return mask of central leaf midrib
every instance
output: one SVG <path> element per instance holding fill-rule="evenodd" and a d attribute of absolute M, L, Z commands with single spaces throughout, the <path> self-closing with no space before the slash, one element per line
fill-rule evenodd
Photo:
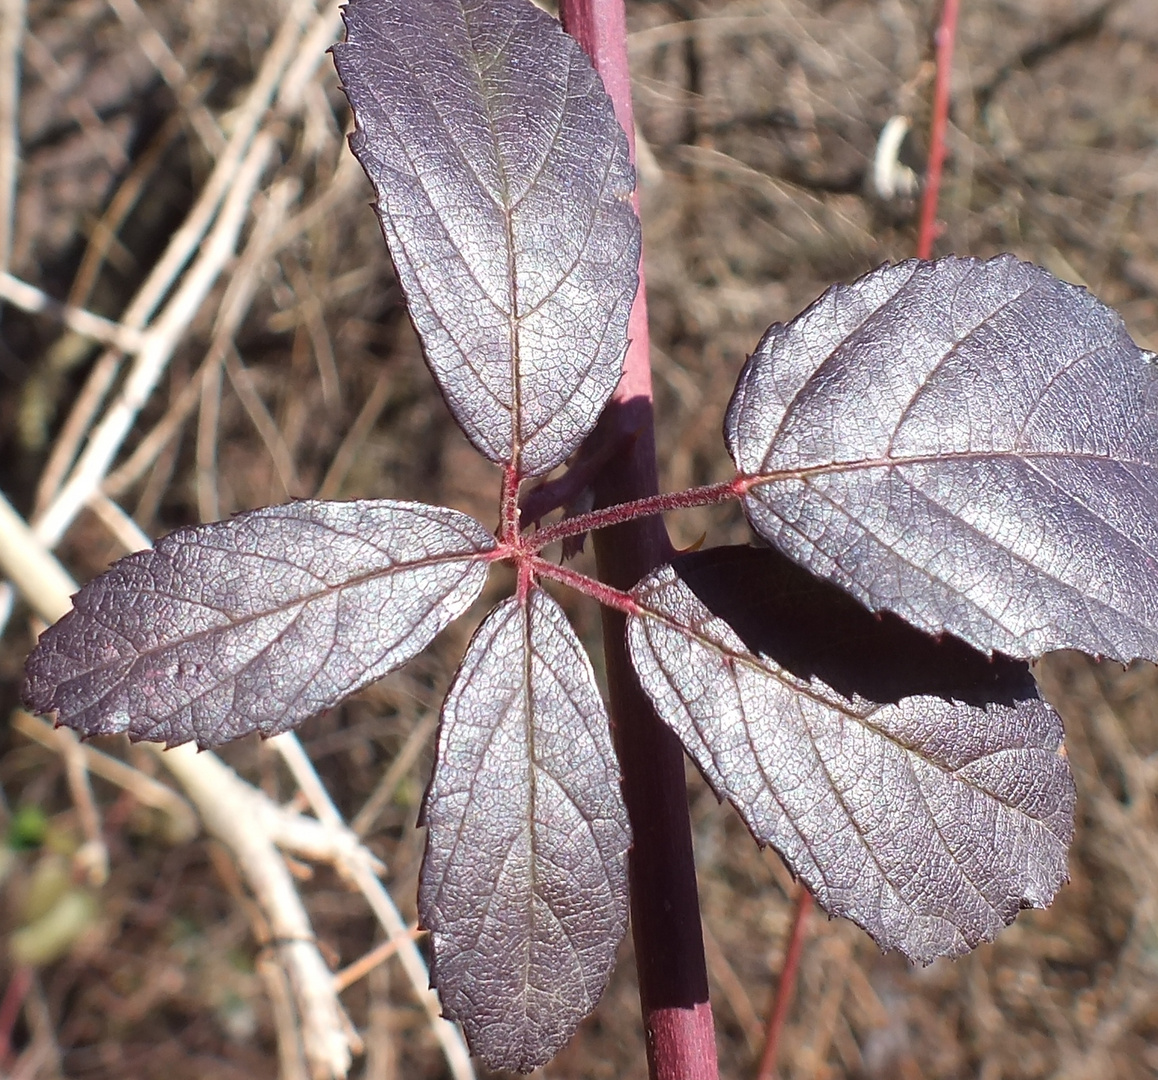
<path fill-rule="evenodd" d="M 463 22 L 471 50 L 472 67 L 478 83 L 480 100 L 490 135 L 499 185 L 498 195 L 506 243 L 507 271 L 510 293 L 510 308 L 507 314 L 509 339 L 511 394 L 510 429 L 510 463 L 517 466 L 521 452 L 519 422 L 521 414 L 520 358 L 518 266 L 515 251 L 515 241 L 509 179 L 491 106 L 491 97 L 478 60 L 479 54 L 466 10 L 462 5 Z"/>
<path fill-rule="evenodd" d="M 741 475 L 751 481 L 750 489 L 793 480 L 808 480 L 816 476 L 929 464 L 947 464 L 956 462 L 1013 461 L 1033 462 L 1055 460 L 1131 466 L 1158 471 L 1158 462 L 1120 458 L 1087 452 L 1063 451 L 1030 451 L 987 449 L 916 454 L 900 457 L 891 456 L 849 459 L 791 468 L 758 471 Z"/>
<path fill-rule="evenodd" d="M 169 649 L 285 613 L 289 613 L 295 608 L 304 609 L 317 600 L 353 587 L 400 572 L 457 562 L 471 563 L 483 560 L 489 553 L 489 548 L 468 555 L 458 554 L 430 557 L 418 562 L 397 563 L 352 577 L 339 584 L 324 587 L 275 607 L 234 618 L 221 609 L 189 598 L 180 598 L 181 602 L 193 604 L 211 611 L 217 611 L 226 617 L 226 622 L 182 636 L 173 638 L 147 649 L 137 650 L 133 662 L 161 653 Z M 88 673 L 107 670 L 116 666 L 116 661 L 86 669 Z M 135 596 L 143 595 L 138 591 Z"/>
<path fill-rule="evenodd" d="M 531 981 L 531 958 L 536 935 L 535 902 L 538 886 L 538 838 L 536 826 L 537 785 L 534 716 L 534 698 L 532 608 L 536 593 L 533 589 L 522 603 L 523 643 L 523 683 L 525 690 L 523 705 L 524 734 L 527 751 L 528 827 L 530 853 L 527 898 L 527 920 L 528 932 L 524 966 L 523 989 L 529 988 Z M 524 995 L 524 1014 L 530 1015 Z"/>
<path fill-rule="evenodd" d="M 693 640 L 709 650 L 765 676 L 770 676 L 787 689 L 845 717 L 893 745 L 906 754 L 910 754 L 949 777 L 972 788 L 1034 821 L 1039 821 L 997 795 L 960 776 L 960 769 L 992 755 L 983 754 L 955 768 L 935 760 L 918 748 L 910 745 L 871 722 L 869 716 L 881 708 L 889 707 L 889 703 L 872 703 L 867 716 L 862 716 L 814 689 L 811 683 L 800 681 L 781 669 L 772 667 L 754 654 L 724 645 L 704 632 L 694 630 L 652 607 L 647 607 L 641 602 L 640 607 L 645 617 L 652 618 L 678 633 Z M 952 700 L 938 698 L 934 695 L 911 695 L 915 697 L 930 697 L 936 700 Z M 1031 748 L 1048 752 L 1048 747 Z M 821 686 L 828 686 L 818 679 Z M 715 620 L 720 616 L 710 615 Z"/>

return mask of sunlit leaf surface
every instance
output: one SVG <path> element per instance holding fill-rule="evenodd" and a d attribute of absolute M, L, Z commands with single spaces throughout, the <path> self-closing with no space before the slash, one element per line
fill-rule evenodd
<path fill-rule="evenodd" d="M 254 731 L 273 735 L 334 704 L 409 660 L 480 594 L 488 571 L 481 555 L 493 548 L 493 537 L 474 519 L 446 508 L 383 500 L 354 502 L 303 501 L 241 514 L 227 521 L 178 530 L 161 539 L 154 549 L 130 555 L 84 587 L 74 598 L 74 610 L 43 634 L 27 665 L 26 700 L 35 711 L 56 713 L 59 722 L 87 736 L 127 732 L 133 739 L 212 746 Z"/>
<path fill-rule="evenodd" d="M 674 729 L 718 795 L 733 802 L 758 840 L 774 846 L 829 913 L 851 917 L 879 942 L 921 962 L 961 953 L 991 938 L 1025 906 L 1045 906 L 1066 878 L 1066 852 L 1072 833 L 1074 790 L 1058 716 L 1038 698 L 1023 665 L 1003 660 L 997 672 L 985 673 L 985 657 L 960 655 L 960 642 L 939 658 L 937 642 L 927 641 L 923 674 L 900 659 L 893 672 L 875 675 L 855 652 L 879 653 L 870 612 L 853 626 L 848 663 L 815 640 L 816 657 L 809 659 L 807 644 L 794 639 L 792 662 L 798 668 L 818 667 L 846 683 L 848 698 L 819 680 L 795 675 L 776 659 L 777 642 L 794 638 L 790 625 L 749 646 L 725 620 L 738 606 L 749 608 L 739 621 L 752 627 L 756 609 L 768 625 L 786 613 L 779 600 L 784 573 L 761 564 L 762 552 L 732 556 L 721 548 L 689 556 L 650 575 L 633 591 L 644 612 L 628 621 L 629 646 L 640 679 L 662 718 Z M 1008 702 L 985 707 L 933 695 L 903 696 L 906 680 L 933 690 Z M 821 588 L 799 599 L 838 614 L 846 602 Z M 904 644 L 912 629 L 888 625 L 881 630 L 890 645 Z M 859 684 L 887 700 L 872 700 L 851 689 Z M 834 620 L 830 633 L 841 641 L 843 626 Z"/>
<path fill-rule="evenodd" d="M 419 897 L 421 923 L 432 931 L 433 977 L 448 1015 L 462 1023 L 473 1051 L 491 1067 L 527 1071 L 548 1061 L 595 1005 L 607 981 L 627 919 L 626 855 L 630 836 L 605 712 L 589 661 L 559 606 L 537 588 L 524 605 L 512 597 L 493 611 L 476 633 L 443 708 L 437 759 L 424 814 L 429 831 Z"/>
<path fill-rule="evenodd" d="M 479 450 L 496 463 L 515 462 L 524 477 L 545 473 L 571 454 L 594 424 L 620 377 L 628 317 L 637 285 L 639 225 L 629 201 L 635 183 L 626 143 L 606 93 L 584 53 L 552 17 L 525 0 L 355 0 L 346 7 L 347 41 L 334 49 L 337 67 L 358 123 L 350 143 L 376 189 L 378 214 L 427 359 L 456 419 Z"/>
<path fill-rule="evenodd" d="M 741 375 L 725 424 L 729 448 L 741 474 L 764 479 L 749 491 L 744 504 L 754 528 L 805 567 L 840 584 L 873 608 L 891 610 L 932 633 L 946 628 L 978 647 L 1027 656 L 1062 647 L 1121 658 L 1158 658 L 1158 367 L 1129 338 L 1120 317 L 1086 292 L 1008 255 L 986 261 L 955 258 L 882 267 L 849 286 L 835 286 L 794 321 L 770 328 Z"/>

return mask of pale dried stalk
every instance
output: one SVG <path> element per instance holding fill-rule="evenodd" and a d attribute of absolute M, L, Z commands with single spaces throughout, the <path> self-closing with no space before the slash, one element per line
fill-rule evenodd
<path fill-rule="evenodd" d="M 126 353 L 134 353 L 141 347 L 142 337 L 140 332 L 75 306 L 58 302 L 39 289 L 17 278 L 5 271 L 0 271 L 0 299 L 30 314 L 48 314 L 76 333 Z"/>
<path fill-rule="evenodd" d="M 120 545 L 126 555 L 151 546 L 151 541 L 133 518 L 118 504 L 104 494 L 97 494 L 89 502 L 89 506 L 111 535 Z"/>
<path fill-rule="evenodd" d="M 190 415 L 197 406 L 205 384 L 220 377 L 220 365 L 211 362 L 211 357 L 207 355 L 192 378 L 180 391 L 163 416 L 141 440 L 130 456 L 107 477 L 102 487 L 106 495 L 115 498 L 127 491 L 152 467 L 166 447 L 177 435 Z"/>
<path fill-rule="evenodd" d="M 87 744 L 79 743 L 78 747 L 88 771 L 132 794 L 137 802 L 165 814 L 169 820 L 166 835 L 173 844 L 190 842 L 199 832 L 199 822 L 193 807 L 171 788 L 128 764 Z M 54 728 L 42 719 L 23 710 L 15 710 L 10 723 L 15 730 L 53 752 L 60 752 L 59 740 L 72 734 L 65 728 Z"/>
<path fill-rule="evenodd" d="M 100 487 L 112 461 L 163 372 L 173 352 L 208 293 L 233 254 L 253 196 L 275 147 L 273 136 L 265 132 L 254 141 L 212 231 L 170 302 L 148 331 L 120 395 L 98 425 L 68 480 L 33 527 L 39 541 L 51 547 L 56 545 L 84 505 Z"/>
<path fill-rule="evenodd" d="M 411 731 L 401 749 L 351 822 L 350 828 L 360 837 L 366 836 L 377 823 L 379 817 L 393 797 L 399 785 L 433 735 L 438 723 L 438 712 L 429 711 Z"/>
<path fill-rule="evenodd" d="M 70 76 L 33 32 L 24 35 L 22 55 L 23 60 L 45 86 L 53 92 L 63 109 L 75 123 L 95 154 L 106 162 L 114 172 L 121 172 L 128 164 L 128 158 L 124 147 L 105 124 L 91 101 L 85 96 L 74 93 Z"/>
<path fill-rule="evenodd" d="M 118 335 L 116 346 L 133 345 L 138 358 L 121 394 L 103 418 L 64 486 L 56 493 L 35 533 L 5 504 L 0 507 L 0 570 L 9 574 L 41 614 L 51 621 L 65 612 L 74 586 L 49 551 L 83 506 L 93 501 L 113 521 L 120 509 L 97 494 L 102 479 L 179 340 L 235 248 L 248 205 L 265 203 L 257 188 L 275 139 L 269 132 L 256 133 L 275 92 L 283 110 L 300 108 L 303 88 L 340 26 L 336 7 L 316 16 L 303 39 L 300 29 L 313 9 L 298 0 L 265 58 L 262 69 L 241 107 L 229 118 L 232 135 L 198 201 L 118 324 L 86 326 Z M 397 941 L 403 966 L 427 1012 L 456 1079 L 467 1080 L 475 1075 L 458 1029 L 442 1019 L 425 964 L 393 902 L 377 876 L 381 865 L 342 822 L 295 737 L 282 737 L 282 753 L 293 759 L 294 775 L 322 820 L 289 813 L 241 780 L 212 754 L 196 754 L 187 746 L 157 754 L 194 800 L 208 829 L 229 846 L 267 917 L 296 996 L 308 1055 L 316 1074 L 344 1076 L 349 1066 L 352 1032 L 337 1000 L 333 980 L 317 950 L 294 884 L 274 844 L 336 865 L 360 888 L 391 940 Z M 117 369 L 117 354 L 106 353 L 96 369 L 104 372 L 104 384 L 89 396 L 88 413 L 71 426 L 77 446 Z M 135 342 L 131 334 L 142 329 L 200 244 L 198 256 L 159 318 Z M 76 450 L 67 448 L 58 452 L 67 465 Z M 125 540 L 130 538 L 119 519 L 112 522 Z M 252 296 L 238 306 L 247 311 Z M 199 376 L 213 368 L 204 363 Z"/>
<path fill-rule="evenodd" d="M 274 946 L 293 987 L 306 1055 L 315 1071 L 322 1065 L 334 1077 L 345 1077 L 351 1063 L 351 1051 L 342 1009 L 333 985 L 333 977 L 316 946 L 313 930 L 295 884 L 271 836 L 261 826 L 266 797 L 237 776 L 214 755 L 196 750 L 188 744 L 157 753 L 197 806 L 206 829 L 226 842 L 269 923 Z"/>
<path fill-rule="evenodd" d="M 318 14 L 303 36 L 295 57 L 286 71 L 278 92 L 277 107 L 287 112 L 295 112 L 302 107 L 306 89 L 319 65 L 323 63 L 330 47 L 339 35 L 342 25 L 340 5 L 329 1 L 322 12 Z"/>
<path fill-rule="evenodd" d="M 216 120 L 205 106 L 196 101 L 188 73 L 161 36 L 152 25 L 135 0 L 107 0 L 110 7 L 125 26 L 134 34 L 139 48 L 174 93 L 181 108 L 182 114 L 188 118 L 193 129 L 208 152 L 215 156 L 224 149 L 226 141 Z"/>
<path fill-rule="evenodd" d="M 195 375 L 181 390 L 162 418 L 141 441 L 128 459 L 108 476 L 103 485 L 106 495 L 115 496 L 125 491 L 146 472 L 200 402 L 204 412 L 205 394 L 215 395 L 214 387 L 220 384 L 220 369 L 240 326 L 250 309 L 262 280 L 262 269 L 282 246 L 294 238 L 285 233 L 284 224 L 289 211 L 301 191 L 297 180 L 280 180 L 273 185 L 224 295 L 207 352 Z M 198 441 L 199 503 L 209 502 L 209 490 L 202 491 L 201 471 L 209 451 L 199 430 Z M 215 421 L 204 426 L 216 429 Z"/>
<path fill-rule="evenodd" d="M 288 66 L 297 55 L 306 15 L 305 4 L 295 3 L 265 56 L 258 75 L 240 106 L 230 113 L 231 136 L 190 213 L 176 232 L 121 320 L 126 325 L 140 327 L 146 323 L 191 257 L 202 243 L 219 209 L 243 179 L 242 172 L 249 168 L 253 157 L 252 145 Z"/>
<path fill-rule="evenodd" d="M 196 805 L 206 827 L 229 847 L 269 921 L 275 940 L 288 942 L 279 952 L 298 997 L 304 1039 L 311 1062 L 329 1070 L 325 1075 L 345 1077 L 350 1058 L 348 1031 L 331 975 L 317 950 L 301 900 L 276 846 L 337 866 L 360 890 L 391 941 L 397 941 L 400 961 L 430 1021 L 456 1080 L 473 1080 L 474 1070 L 458 1029 L 441 1017 L 441 1007 L 429 984 L 429 973 L 405 922 L 378 876 L 383 866 L 344 823 L 295 735 L 288 733 L 273 740 L 318 819 L 291 814 L 242 780 L 210 752 L 197 753 L 188 745 L 168 750 L 149 744 Z M 40 617 L 51 623 L 67 612 L 77 586 L 0 494 L 0 570 L 13 580 Z M 325 973 L 324 991 L 316 980 Z"/>
<path fill-rule="evenodd" d="M 304 1058 L 304 1052 L 297 1030 L 297 1018 L 290 984 L 284 969 L 274 957 L 264 953 L 258 958 L 255 968 L 264 983 L 277 1036 L 278 1058 L 278 1080 L 308 1080 Z M 268 938 L 268 928 L 265 932 Z"/>
<path fill-rule="evenodd" d="M 253 143 L 286 70 L 300 47 L 303 27 L 309 12 L 300 0 L 296 1 L 266 54 L 258 74 L 242 102 L 231 115 L 232 133 L 197 199 L 181 226 L 175 232 L 121 319 L 121 324 L 133 329 L 143 329 L 203 241 L 220 209 L 255 155 Z M 72 438 L 58 441 L 46 465 L 38 495 L 38 505 L 57 495 L 55 488 L 71 462 L 95 412 L 70 417 L 66 426 Z M 117 357 L 106 354 L 95 366 L 93 376 L 110 366 L 115 374 Z M 91 410 L 93 395 L 82 395 Z M 77 414 L 81 406 L 79 400 L 73 411 Z"/>
<path fill-rule="evenodd" d="M 200 387 L 200 396 L 195 442 L 195 484 L 199 519 L 204 522 L 214 521 L 221 518 L 217 469 L 217 442 L 219 429 L 222 386 L 221 366 L 219 362 L 211 364 L 207 357 L 200 370 L 205 375 L 196 381 Z"/>
<path fill-rule="evenodd" d="M 298 180 L 282 179 L 273 185 L 223 297 L 215 323 L 208 351 L 199 371 L 201 413 L 197 433 L 197 492 L 201 520 L 215 520 L 220 516 L 216 479 L 216 441 L 220 404 L 220 370 L 223 362 L 236 352 L 234 339 L 250 310 L 263 279 L 263 268 L 272 256 L 276 237 L 301 189 Z"/>
<path fill-rule="evenodd" d="M 58 561 L 37 542 L 22 517 L 18 514 L 4 495 L 0 492 L 0 566 L 3 572 L 46 622 L 55 622 L 71 608 L 71 597 L 77 586 Z"/>
<path fill-rule="evenodd" d="M 74 275 L 67 299 L 68 303 L 82 307 L 87 304 L 111 250 L 117 242 L 119 232 L 142 196 L 146 193 L 164 155 L 185 126 L 184 117 L 175 113 L 168 118 L 157 133 L 152 136 L 142 152 L 132 163 L 126 175 L 119 182 L 115 192 L 100 216 L 88 229 L 89 238 L 81 261 Z"/>
<path fill-rule="evenodd" d="M 433 1030 L 441 1045 L 454 1080 L 473 1080 L 475 1075 L 468 1051 L 457 1028 L 443 1018 L 438 997 L 429 986 L 429 977 L 425 963 L 402 916 L 368 860 L 369 852 L 359 842 L 350 850 L 353 856 L 339 861 L 337 865 L 361 891 L 391 942 L 396 942 L 400 961 L 423 1005 Z M 348 830 L 296 736 L 289 732 L 269 740 L 281 756 L 320 821 L 335 831 L 347 831 L 356 840 L 355 834 Z"/>
<path fill-rule="evenodd" d="M 33 521 L 41 514 L 58 492 L 68 471 L 74 463 L 77 451 L 120 370 L 122 353 L 114 349 L 106 349 L 93 365 L 57 436 L 38 480 L 34 504 Z"/>
<path fill-rule="evenodd" d="M 13 242 L 16 188 L 20 156 L 18 127 L 20 87 L 20 59 L 25 29 L 26 9 L 25 0 L 4 0 L 0 7 L 0 271 L 7 271 Z"/>

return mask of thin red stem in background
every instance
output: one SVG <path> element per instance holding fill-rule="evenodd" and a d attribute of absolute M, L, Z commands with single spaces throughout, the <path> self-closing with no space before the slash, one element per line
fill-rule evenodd
<path fill-rule="evenodd" d="M 775 1077 L 780 1037 L 794 996 L 795 984 L 800 962 L 808 919 L 813 905 L 812 895 L 801 882 L 797 890 L 793 919 L 789 934 L 778 987 L 767 1025 L 764 1045 L 756 1080 L 771 1080 Z"/>
<path fill-rule="evenodd" d="M 717 1080 L 718 1070 L 699 911 L 682 748 L 673 733 L 659 721 L 639 685 L 627 654 L 623 613 L 603 607 L 602 618 L 612 727 L 623 775 L 623 792 L 634 834 L 629 866 L 632 925 L 651 1080 Z M 622 449 L 598 473 L 592 485 L 597 508 L 658 495 L 646 302 L 642 278 L 629 322 L 629 346 L 620 383 L 599 424 Z M 623 0 L 561 0 L 561 21 L 592 59 L 603 80 L 634 156 L 634 131 Z M 619 590 L 629 589 L 649 571 L 671 557 L 672 549 L 660 517 L 653 516 L 622 523 L 595 534 L 594 546 L 600 579 Z"/>
<path fill-rule="evenodd" d="M 17 965 L 12 972 L 9 982 L 0 1001 L 0 1064 L 5 1063 L 12 1049 L 12 1037 L 20 1014 L 32 984 L 33 970 L 29 965 Z"/>
<path fill-rule="evenodd" d="M 931 259 L 937 231 L 936 215 L 945 153 L 945 136 L 948 120 L 953 55 L 960 0 L 944 0 L 940 23 L 936 32 L 936 73 L 928 158 L 916 250 L 917 258 Z M 756 1080 L 771 1080 L 775 1076 L 780 1036 L 793 998 L 807 920 L 814 904 L 811 894 L 801 883 L 796 899 L 791 932 L 772 1011 L 768 1022 L 765 1043 Z"/>
<path fill-rule="evenodd" d="M 937 229 L 936 216 L 945 151 L 945 137 L 948 119 L 952 62 L 958 16 L 959 0 L 945 0 L 936 37 L 936 75 L 928 157 L 917 243 L 917 258 L 931 259 Z"/>

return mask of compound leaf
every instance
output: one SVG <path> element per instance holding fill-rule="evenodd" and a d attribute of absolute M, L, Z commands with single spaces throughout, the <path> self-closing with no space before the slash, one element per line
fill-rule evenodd
<path fill-rule="evenodd" d="M 428 361 L 453 414 L 479 451 L 497 463 L 515 463 L 522 477 L 543 474 L 564 460 L 591 430 L 621 375 L 628 317 L 637 285 L 640 226 L 629 201 L 635 184 L 624 137 L 602 84 L 582 51 L 551 17 L 525 0 L 353 0 L 344 10 L 348 40 L 334 49 L 336 63 L 357 123 L 350 145 L 376 188 L 378 215 Z"/>
<path fill-rule="evenodd" d="M 475 520 L 451 509 L 384 500 L 345 502 L 302 501 L 241 514 L 230 520 L 178 530 L 161 539 L 154 549 L 127 556 L 75 595 L 73 611 L 47 630 L 28 660 L 25 699 L 34 711 L 57 713 L 58 722 L 87 736 L 125 732 L 133 739 L 209 747 L 254 731 L 271 736 L 332 705 L 406 662 L 478 597 L 485 582 L 493 537 Z"/>
<path fill-rule="evenodd" d="M 1158 367 L 1130 339 L 1120 318 L 1091 295 L 1009 255 L 986 261 L 955 258 L 882 267 L 849 286 L 833 287 L 793 322 L 771 327 L 743 371 L 728 411 L 725 434 L 738 470 L 755 481 L 744 501 L 755 530 L 807 568 L 838 583 L 874 609 L 888 609 L 932 633 L 947 629 L 978 647 L 1023 656 L 1069 647 L 1123 659 L 1158 658 Z"/>
<path fill-rule="evenodd" d="M 420 920 L 432 933 L 432 983 L 438 987 L 447 1016 L 462 1022 L 472 1049 L 489 1067 L 528 1071 L 548 1061 L 595 1006 L 609 976 L 627 917 L 626 855 L 630 836 L 606 714 L 588 659 L 557 603 L 535 588 L 524 603 L 513 597 L 498 606 L 478 629 L 444 705 L 437 759 L 423 815 L 429 830 L 419 893 Z"/>
<path fill-rule="evenodd" d="M 1074 790 L 1057 715 L 1036 696 L 1025 665 L 1002 658 L 996 672 L 984 674 L 985 656 L 964 657 L 959 642 L 939 657 L 937 641 L 926 639 L 925 673 L 904 670 L 907 660 L 882 681 L 855 652 L 883 655 L 913 630 L 882 624 L 883 641 L 873 640 L 871 613 L 854 626 L 843 665 L 830 647 L 810 659 L 799 640 L 792 647 L 797 668 L 820 667 L 849 684 L 850 697 L 789 671 L 775 656 L 754 653 L 729 624 L 736 608 L 748 608 L 740 623 L 775 623 L 793 608 L 779 606 L 778 589 L 786 581 L 777 567 L 761 562 L 765 552 L 732 556 L 710 551 L 678 560 L 646 577 L 632 592 L 641 610 L 628 621 L 628 642 L 640 682 L 721 799 L 732 801 L 759 842 L 773 845 L 830 914 L 847 916 L 866 929 L 883 948 L 896 948 L 917 962 L 962 953 L 993 936 L 1025 906 L 1045 906 L 1066 878 L 1066 852 L 1072 833 Z M 829 608 L 835 590 L 802 592 L 799 604 Z M 984 708 L 929 691 L 1007 700 Z M 772 651 L 793 637 L 793 626 L 761 636 Z M 912 674 L 927 692 L 902 697 Z M 874 689 L 883 702 L 850 691 L 854 684 Z"/>

